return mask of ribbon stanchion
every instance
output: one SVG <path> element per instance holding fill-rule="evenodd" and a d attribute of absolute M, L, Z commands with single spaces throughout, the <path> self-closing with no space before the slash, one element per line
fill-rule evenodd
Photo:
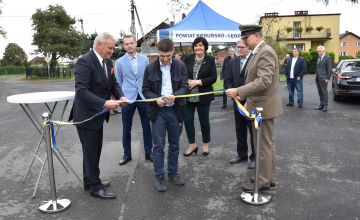
<path fill-rule="evenodd" d="M 70 200 L 66 199 L 58 199 L 56 193 L 55 178 L 54 174 L 53 159 L 53 150 L 52 143 L 51 138 L 52 139 L 51 135 L 53 128 L 51 128 L 49 121 L 50 114 L 46 112 L 42 116 L 44 120 L 45 133 L 45 137 L 47 153 L 48 164 L 49 182 L 50 186 L 51 200 L 48 201 L 44 204 L 39 207 L 39 210 L 45 213 L 53 213 L 60 212 L 68 208 L 71 204 Z"/>
<path fill-rule="evenodd" d="M 256 157 L 255 178 L 255 187 L 254 192 L 243 192 L 241 195 L 241 200 L 248 204 L 255 205 L 263 205 L 268 204 L 271 200 L 271 195 L 267 194 L 263 194 L 259 193 L 259 176 L 260 156 L 260 147 L 261 127 L 260 128 L 262 116 L 261 115 L 263 108 L 257 106 L 255 115 L 253 116 L 255 127 L 256 125 L 258 126 L 257 130 L 257 134 Z"/>

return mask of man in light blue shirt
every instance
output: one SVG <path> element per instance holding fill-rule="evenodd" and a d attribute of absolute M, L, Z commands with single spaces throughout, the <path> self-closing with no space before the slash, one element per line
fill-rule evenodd
<path fill-rule="evenodd" d="M 123 46 L 127 53 L 116 61 L 115 66 L 117 80 L 119 84 L 123 89 L 125 96 L 129 101 L 129 105 L 122 107 L 123 135 L 122 143 L 123 141 L 124 156 L 118 165 L 125 165 L 132 159 L 131 150 L 131 130 L 133 117 L 136 109 L 138 109 L 141 121 L 143 132 L 143 138 L 145 153 L 145 159 L 151 161 L 152 161 L 152 142 L 150 122 L 147 113 L 147 103 L 143 102 L 134 102 L 137 100 L 145 99 L 142 93 L 142 88 L 144 72 L 145 68 L 149 62 L 147 57 L 136 52 L 136 41 L 134 37 L 130 35 L 125 35 L 123 39 Z"/>

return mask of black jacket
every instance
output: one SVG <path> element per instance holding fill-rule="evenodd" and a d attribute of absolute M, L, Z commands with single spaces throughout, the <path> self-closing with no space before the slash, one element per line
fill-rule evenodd
<path fill-rule="evenodd" d="M 150 63 L 146 68 L 144 74 L 143 85 L 142 90 L 144 96 L 148 99 L 153 98 L 157 98 L 161 96 L 162 78 L 162 73 L 160 69 L 159 57 L 158 59 Z M 173 95 L 183 95 L 189 93 L 187 79 L 186 68 L 185 64 L 181 61 L 176 60 L 172 58 L 171 71 L 170 69 L 172 83 Z M 175 111 L 178 119 L 181 123 L 185 116 L 186 98 L 175 98 Z M 148 115 L 151 120 L 155 120 L 159 111 L 159 107 L 156 102 L 150 102 L 148 106 Z"/>
<path fill-rule="evenodd" d="M 217 78 L 217 75 L 215 61 L 214 57 L 209 56 L 205 54 L 204 60 L 200 68 L 198 76 L 198 79 L 202 81 L 202 86 L 198 86 L 199 92 L 200 93 L 213 91 L 213 89 L 212 85 L 216 82 Z M 193 79 L 193 71 L 195 55 L 194 53 L 186 58 L 185 63 L 186 63 L 188 79 Z M 210 103 L 213 99 L 214 101 L 214 96 L 215 95 L 211 94 L 210 95 L 200 96 L 200 104 L 205 104 Z"/>
<path fill-rule="evenodd" d="M 237 57 L 232 58 L 229 56 L 227 56 L 224 60 L 223 62 L 222 69 L 220 77 L 220 79 L 224 80 L 224 81 L 230 78 L 231 77 L 230 74 L 231 74 L 229 70 L 230 70 L 231 61 Z"/>
<path fill-rule="evenodd" d="M 294 66 L 294 78 L 295 80 L 298 76 L 299 77 L 302 79 L 304 78 L 302 77 L 306 74 L 307 66 L 305 59 L 302 57 L 298 56 L 298 58 Z M 290 74 L 292 61 L 293 58 L 289 58 L 287 62 L 287 64 L 285 70 L 285 74 L 288 80 L 290 78 Z"/>
<path fill-rule="evenodd" d="M 106 61 L 107 70 L 108 74 L 108 78 L 106 78 L 104 71 L 99 61 L 94 52 L 92 50 L 87 53 L 78 59 L 75 66 L 75 98 L 69 120 L 73 119 L 74 122 L 78 122 L 87 119 L 100 112 L 103 108 L 105 101 L 110 99 L 112 93 L 117 100 L 124 95 L 113 74 L 111 74 L 112 65 L 112 61 Z M 76 126 L 92 129 L 98 129 L 102 128 L 105 117 L 108 122 L 109 114 L 104 115 L 96 117 L 90 121 L 78 125 Z"/>

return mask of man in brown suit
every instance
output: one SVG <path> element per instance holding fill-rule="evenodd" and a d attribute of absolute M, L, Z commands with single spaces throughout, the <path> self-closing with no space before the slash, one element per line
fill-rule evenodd
<path fill-rule="evenodd" d="M 275 186 L 275 149 L 273 129 L 274 125 L 274 118 L 279 117 L 283 112 L 279 84 L 279 61 L 277 55 L 273 49 L 263 41 L 261 32 L 262 26 L 256 25 L 241 25 L 240 28 L 242 38 L 246 45 L 252 52 L 252 56 L 247 66 L 245 74 L 245 85 L 239 87 L 226 90 L 226 94 L 231 98 L 236 97 L 241 100 L 246 99 L 246 106 L 248 110 L 254 110 L 258 107 L 262 107 L 263 109 L 262 115 L 260 152 L 259 181 L 259 190 L 267 190 L 271 187 Z M 243 191 L 254 191 L 254 185 L 253 180 L 243 185 Z M 253 124 L 254 138 L 255 144 L 257 132 Z"/>

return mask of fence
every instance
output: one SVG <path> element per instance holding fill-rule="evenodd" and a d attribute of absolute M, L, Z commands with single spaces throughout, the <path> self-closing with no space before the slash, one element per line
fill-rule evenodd
<path fill-rule="evenodd" d="M 31 66 L 26 69 L 26 79 L 37 78 L 56 78 L 54 79 L 65 78 L 63 79 L 69 78 L 70 80 L 74 74 L 73 68 L 69 66 L 57 66 L 48 70 L 48 66 L 46 65 L 40 65 L 36 66 Z"/>

